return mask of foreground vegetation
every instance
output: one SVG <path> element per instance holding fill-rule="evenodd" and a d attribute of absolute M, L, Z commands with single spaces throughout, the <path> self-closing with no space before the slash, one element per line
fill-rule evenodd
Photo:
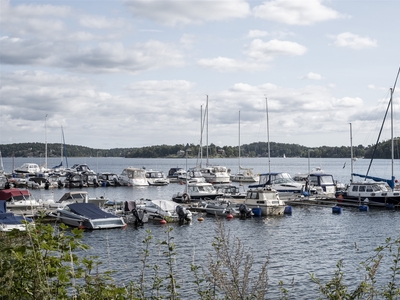
<path fill-rule="evenodd" d="M 97 257 L 86 257 L 83 252 L 89 247 L 81 242 L 83 231 L 76 229 L 70 231 L 62 225 L 56 227 L 50 224 L 37 223 L 35 227 L 31 227 L 26 233 L 14 231 L 9 233 L 0 233 L 0 299 L 181 299 L 180 288 L 177 279 L 180 275 L 175 262 L 178 255 L 171 227 L 166 227 L 164 241 L 154 241 L 149 229 L 137 256 L 131 255 L 140 259 L 139 276 L 135 276 L 131 282 L 118 285 L 112 278 L 113 271 L 99 272 L 100 263 Z M 216 228 L 213 249 L 203 265 L 191 265 L 193 282 L 186 282 L 193 287 L 191 299 L 268 299 L 268 258 L 261 266 L 258 262 L 256 270 L 252 253 L 246 249 L 239 239 L 230 235 L 224 228 L 223 222 L 219 222 Z M 346 284 L 343 272 L 343 261 L 339 261 L 331 279 L 323 283 L 314 275 L 310 273 L 310 291 L 314 285 L 320 299 L 398 299 L 400 292 L 398 284 L 400 249 L 400 238 L 394 241 L 388 238 L 383 246 L 378 247 L 368 260 L 361 263 L 365 278 L 354 285 Z M 385 274 L 389 282 L 377 284 L 377 279 L 384 256 L 391 258 L 390 274 Z M 280 290 L 280 299 L 297 299 L 296 295 L 292 295 L 291 284 L 287 285 L 283 282 L 279 282 Z M 161 252 L 164 258 L 156 264 L 148 263 L 153 252 Z M 189 277 L 185 274 L 186 281 Z"/>
<path fill-rule="evenodd" d="M 65 145 L 63 152 L 63 156 L 72 157 L 112 157 L 147 158 L 185 157 L 187 149 L 189 157 L 198 157 L 199 145 L 189 144 L 181 144 L 179 145 L 162 145 L 138 148 L 95 149 L 87 147 L 74 145 Z M 332 158 L 349 158 L 351 150 L 349 146 L 333 147 L 324 146 L 312 148 L 307 147 L 296 144 L 287 144 L 270 142 L 270 153 L 271 157 L 307 157 Z M 44 143 L 17 143 L 0 145 L 0 150 L 3 157 L 44 157 L 45 147 Z M 257 142 L 255 143 L 241 145 L 241 157 L 268 157 L 268 147 L 266 142 Z M 230 146 L 218 147 L 212 144 L 208 146 L 209 156 L 215 158 L 227 158 L 238 157 L 239 153 L 239 148 Z M 377 144 L 376 151 L 374 158 L 380 158 L 391 159 L 391 141 L 386 141 Z M 375 145 L 364 146 L 360 145 L 353 147 L 353 151 L 354 157 L 360 157 L 371 158 L 375 149 Z M 47 144 L 48 157 L 61 157 L 61 149 L 59 144 Z M 400 158 L 399 154 L 400 138 L 395 138 L 395 158 Z M 204 155 L 207 149 L 204 145 L 203 150 Z"/>

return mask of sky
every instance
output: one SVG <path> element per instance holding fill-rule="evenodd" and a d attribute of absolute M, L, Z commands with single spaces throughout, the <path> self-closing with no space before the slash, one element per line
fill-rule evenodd
<path fill-rule="evenodd" d="M 35 142 L 61 143 L 63 130 L 66 143 L 101 149 L 143 147 L 155 145 L 195 144 L 225 146 L 234 146 L 256 142 L 269 142 L 296 144 L 312 147 L 331 146 L 370 145 L 376 142 L 400 65 L 400 1 L 273 0 L 265 1 L 223 0 L 136 0 L 24 1 L 0 0 L 0 144 Z M 398 88 L 393 92 L 394 136 L 400 136 L 400 93 Z M 382 133 L 381 140 L 390 139 L 390 117 Z"/>

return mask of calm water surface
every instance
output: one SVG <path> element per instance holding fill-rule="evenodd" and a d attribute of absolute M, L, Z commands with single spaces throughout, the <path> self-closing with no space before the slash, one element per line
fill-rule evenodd
<path fill-rule="evenodd" d="M 291 216 L 264 218 L 222 220 L 227 231 L 239 238 L 255 257 L 255 274 L 265 260 L 269 259 L 268 271 L 270 288 L 268 298 L 273 299 L 278 297 L 279 293 L 278 283 L 281 279 L 286 284 L 293 282 L 291 293 L 293 299 L 316 299 L 318 294 L 318 287 L 311 282 L 309 273 L 313 273 L 325 281 L 332 277 L 338 260 L 343 259 L 346 283 L 355 283 L 363 279 L 364 272 L 359 269 L 359 263 L 371 256 L 376 247 L 383 244 L 387 237 L 397 238 L 400 225 L 398 211 L 374 210 L 367 212 L 360 212 L 356 209 L 346 207 L 340 215 L 332 214 L 331 207 L 301 207 L 295 206 Z M 129 226 L 123 230 L 93 231 L 85 232 L 84 242 L 92 247 L 87 255 L 97 255 L 106 269 L 118 270 L 114 277 L 120 283 L 137 279 L 140 271 L 140 256 L 147 228 L 151 230 L 155 240 L 166 240 L 165 226 L 148 222 L 142 229 Z M 205 264 L 208 253 L 212 252 L 212 242 L 215 235 L 215 219 L 207 216 L 203 222 L 198 222 L 196 215 L 191 225 L 172 224 L 172 235 L 177 246 L 178 255 L 175 267 L 178 271 L 182 297 L 193 296 L 193 289 L 190 284 L 193 280 L 190 270 L 190 263 Z M 311 168 L 320 167 L 327 173 L 333 174 L 336 181 L 348 183 L 350 179 L 350 159 L 310 159 L 296 158 L 271 158 L 271 171 L 287 171 L 293 176 L 297 173 L 307 173 L 309 164 Z M 76 163 L 87 163 L 91 169 L 100 172 L 114 172 L 118 174 L 127 166 L 145 167 L 148 169 L 161 170 L 167 173 L 171 167 L 186 167 L 186 159 L 135 159 L 113 158 L 69 158 L 69 165 Z M 104 196 L 110 199 L 121 200 L 128 200 L 144 198 L 155 199 L 171 199 L 172 195 L 183 190 L 183 186 L 175 184 L 163 187 L 128 187 L 88 188 L 89 196 Z M 386 178 L 390 178 L 391 168 L 389 160 L 376 160 L 369 174 Z M 254 168 L 255 173 L 268 172 L 267 158 L 247 159 L 241 158 L 242 166 Z M 10 172 L 13 164 L 16 168 L 26 162 L 39 163 L 43 164 L 44 158 L 15 158 L 13 163 L 11 158 L 3 158 L 5 171 Z M 65 193 L 66 189 L 48 190 L 32 190 L 36 198 L 57 200 Z M 160 269 L 168 268 L 158 244 L 154 243 L 151 252 L 150 264 L 159 264 Z M 224 165 L 236 172 L 238 163 L 237 159 L 210 160 L 210 163 Z M 364 174 L 370 161 L 360 159 L 354 163 L 354 172 Z M 57 159 L 48 159 L 48 166 L 59 164 Z M 196 165 L 196 159 L 188 159 L 188 168 Z M 395 170 L 396 179 L 400 177 L 398 161 Z M 389 279 L 388 270 L 383 273 L 381 280 Z M 383 266 L 390 261 L 386 257 Z"/>

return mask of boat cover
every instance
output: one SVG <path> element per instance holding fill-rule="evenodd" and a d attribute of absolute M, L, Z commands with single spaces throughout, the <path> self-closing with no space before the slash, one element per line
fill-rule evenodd
<path fill-rule="evenodd" d="M 115 215 L 107 212 L 99 208 L 99 207 L 92 203 L 75 203 L 67 205 L 73 213 L 92 219 L 111 218 L 119 218 Z"/>
<path fill-rule="evenodd" d="M 29 191 L 24 189 L 13 188 L 11 189 L 6 189 L 0 190 L 0 200 L 9 200 L 13 197 L 22 196 L 28 196 L 30 195 Z"/>
<path fill-rule="evenodd" d="M 7 214 L 6 203 L 6 201 L 4 200 L 0 200 L 0 224 L 9 224 L 11 225 L 20 224 L 25 220 L 29 222 L 32 222 L 32 219 L 28 218 L 24 218 L 23 216 L 16 216 L 12 213 L 8 212 Z"/>

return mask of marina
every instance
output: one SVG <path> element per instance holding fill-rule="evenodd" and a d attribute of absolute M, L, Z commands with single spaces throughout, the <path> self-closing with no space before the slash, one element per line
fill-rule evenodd
<path fill-rule="evenodd" d="M 333 213 L 331 203 L 311 203 L 307 205 L 303 202 L 298 205 L 290 203 L 293 208 L 291 215 L 260 217 L 222 219 L 227 230 L 240 239 L 248 250 L 254 254 L 257 265 L 269 258 L 268 272 L 270 290 L 267 295 L 271 298 L 279 298 L 279 279 L 289 285 L 293 281 L 291 292 L 297 299 L 316 298 L 318 294 L 318 287 L 311 282 L 309 273 L 314 273 L 323 280 L 327 280 L 333 276 L 336 264 L 340 259 L 344 260 L 345 272 L 355 283 L 363 277 L 358 268 L 360 262 L 372 255 L 375 248 L 383 244 L 387 237 L 397 238 L 400 226 L 399 211 L 375 208 L 368 211 L 361 211 L 357 208 L 344 206 L 340 214 Z M 141 226 L 128 225 L 125 229 L 93 230 L 85 231 L 83 241 L 92 248 L 85 255 L 97 255 L 103 263 L 102 270 L 117 270 L 114 277 L 118 282 L 125 283 L 137 277 L 142 242 L 146 236 L 146 230 L 150 229 L 155 240 L 165 240 L 165 225 L 150 220 Z M 192 222 L 181 225 L 169 222 L 177 249 L 178 281 L 181 285 L 180 294 L 182 298 L 193 296 L 194 288 L 189 282 L 193 282 L 190 271 L 190 263 L 194 262 L 201 265 L 209 252 L 213 251 L 212 244 L 215 234 L 216 220 L 215 216 L 194 212 Z M 36 199 L 59 201 L 66 192 L 85 190 L 92 198 L 101 198 L 116 202 L 145 199 L 171 200 L 173 195 L 184 190 L 184 185 L 178 182 L 163 186 L 107 186 L 76 188 L 30 189 Z M 169 168 L 179 166 L 185 168 L 185 159 L 135 159 L 113 158 L 69 158 L 72 164 L 77 163 L 86 164 L 98 173 L 110 172 L 117 175 L 128 166 L 146 167 L 146 169 L 161 170 L 167 175 Z M 333 175 L 334 180 L 343 183 L 348 183 L 350 179 L 350 171 L 342 166 L 347 159 L 312 159 L 311 165 L 320 168 Z M 287 172 L 293 177 L 297 174 L 306 173 L 308 162 L 306 158 L 271 158 L 272 170 Z M 241 159 L 258 174 L 263 173 L 267 170 L 265 158 Z M 374 165 L 374 173 L 383 176 L 390 168 L 390 160 L 375 160 Z M 155 244 L 149 259 L 150 263 L 159 264 L 162 260 Z M 357 172 L 362 173 L 368 166 L 369 160 L 358 159 L 354 166 Z M 15 158 L 15 165 L 21 165 L 25 162 L 36 162 L 41 165 L 40 158 Z M 237 163 L 235 159 L 214 160 L 216 165 L 233 166 Z M 12 170 L 12 158 L 3 157 L 5 171 Z M 241 192 L 248 191 L 248 184 L 233 183 Z M 196 166 L 196 159 L 188 159 L 188 167 Z M 384 274 L 379 280 L 385 280 Z M 205 220 L 199 222 L 200 216 Z M 127 256 L 127 251 L 133 255 Z M 385 269 L 385 263 L 380 266 Z M 258 270 L 256 265 L 254 272 Z"/>

